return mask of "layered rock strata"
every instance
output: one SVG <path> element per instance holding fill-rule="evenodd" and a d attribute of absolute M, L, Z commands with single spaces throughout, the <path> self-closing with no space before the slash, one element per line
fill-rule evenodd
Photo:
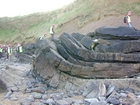
<path fill-rule="evenodd" d="M 49 39 L 37 40 L 35 44 L 30 44 L 25 47 L 27 52 L 34 55 L 33 58 L 33 72 L 41 77 L 48 82 L 49 85 L 53 87 L 57 87 L 60 83 L 61 75 L 59 74 L 63 73 L 77 78 L 84 79 L 107 78 L 117 78 L 132 77 L 138 75 L 139 75 L 140 71 L 140 36 L 140 31 L 133 28 L 125 27 L 117 27 L 119 28 L 111 27 L 102 27 L 100 28 L 95 30 L 95 32 L 92 32 L 86 35 L 83 35 L 78 33 L 74 33 L 70 35 L 66 33 L 63 33 L 59 38 L 55 39 Z"/>

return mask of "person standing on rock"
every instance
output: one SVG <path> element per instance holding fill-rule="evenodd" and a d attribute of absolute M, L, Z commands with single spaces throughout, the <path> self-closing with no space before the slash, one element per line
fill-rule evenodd
<path fill-rule="evenodd" d="M 10 44 L 8 45 L 7 46 L 7 52 L 6 50 L 7 54 L 7 59 L 10 59 L 11 61 L 12 51 L 12 45 Z"/>
<path fill-rule="evenodd" d="M 128 11 L 127 18 L 127 25 L 130 27 L 132 27 L 131 22 L 130 14 L 131 16 L 132 12 L 130 11 Z"/>
<path fill-rule="evenodd" d="M 54 37 L 55 32 L 54 31 L 55 25 L 53 24 L 50 29 L 50 32 L 51 38 L 55 38 Z"/>
<path fill-rule="evenodd" d="M 3 50 L 2 45 L 0 45 L 0 58 L 2 58 L 2 54 Z"/>
<path fill-rule="evenodd" d="M 17 58 L 19 59 L 20 54 L 23 52 L 23 49 L 21 44 L 19 42 L 17 45 Z"/>

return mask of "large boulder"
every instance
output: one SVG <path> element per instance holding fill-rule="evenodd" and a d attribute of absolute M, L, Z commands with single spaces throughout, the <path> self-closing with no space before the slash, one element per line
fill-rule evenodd
<path fill-rule="evenodd" d="M 110 40 L 110 39 L 114 40 L 118 40 L 119 38 L 119 40 L 123 39 L 127 40 L 125 39 L 131 40 L 135 40 L 140 39 L 140 31 L 132 27 L 124 27 L 126 26 L 115 27 L 103 26 L 105 27 L 101 27 L 95 30 L 95 32 L 94 36 L 97 38 L 107 39 Z"/>

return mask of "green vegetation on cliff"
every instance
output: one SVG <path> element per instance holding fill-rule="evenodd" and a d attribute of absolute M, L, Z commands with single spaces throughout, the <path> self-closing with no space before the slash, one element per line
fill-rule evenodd
<path fill-rule="evenodd" d="M 133 14 L 136 15 L 140 15 L 139 9 L 140 7 L 140 2 L 138 2 L 139 0 L 114 0 L 116 1 L 108 0 L 75 0 L 74 3 L 60 9 L 49 12 L 43 13 L 36 13 L 25 16 L 19 17 L 21 16 L 13 17 L 6 17 L 0 18 L 0 42 L 3 43 L 15 43 L 19 42 L 26 43 L 34 41 L 37 37 L 44 34 L 44 33 L 48 33 L 49 35 L 49 29 L 52 24 L 56 24 L 57 25 L 56 30 L 57 33 L 61 32 L 63 30 L 62 27 L 63 26 L 66 24 L 67 24 L 72 21 L 74 21 L 78 28 L 81 28 L 92 21 L 96 21 L 108 16 L 114 16 L 125 15 L 129 10 L 133 11 Z"/>

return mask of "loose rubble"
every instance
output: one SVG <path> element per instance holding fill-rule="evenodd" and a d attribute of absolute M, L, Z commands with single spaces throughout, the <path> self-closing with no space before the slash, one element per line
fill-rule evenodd
<path fill-rule="evenodd" d="M 102 88 L 102 96 L 92 97 L 93 96 L 96 94 L 98 87 L 94 87 L 96 86 L 94 83 L 89 86 L 86 90 L 76 91 L 69 91 L 60 89 L 56 89 L 48 86 L 38 79 L 33 77 L 31 72 L 30 71 L 31 64 L 28 63 L 26 64 L 18 62 L 10 62 L 4 59 L 0 61 L 1 65 L 0 68 L 0 71 L 2 76 L 3 72 L 9 70 L 10 72 L 10 69 L 15 68 L 15 72 L 17 68 L 17 70 L 20 71 L 21 66 L 24 66 L 27 70 L 24 71 L 26 72 L 22 72 L 15 74 L 16 79 L 18 79 L 21 84 L 12 85 L 14 86 L 7 87 L 7 92 L 3 94 L 3 93 L 0 94 L 4 96 L 0 98 L 0 105 L 9 105 L 13 104 L 18 105 L 140 105 L 140 91 L 135 90 L 131 88 L 126 88 L 122 89 L 111 84 L 109 85 L 107 85 L 104 83 L 101 84 Z M 17 75 L 21 75 L 20 76 L 25 79 L 20 79 L 19 78 Z M 89 93 L 88 95 L 89 91 L 93 91 L 90 94 Z M 137 79 L 140 79 L 140 77 L 137 77 Z"/>

